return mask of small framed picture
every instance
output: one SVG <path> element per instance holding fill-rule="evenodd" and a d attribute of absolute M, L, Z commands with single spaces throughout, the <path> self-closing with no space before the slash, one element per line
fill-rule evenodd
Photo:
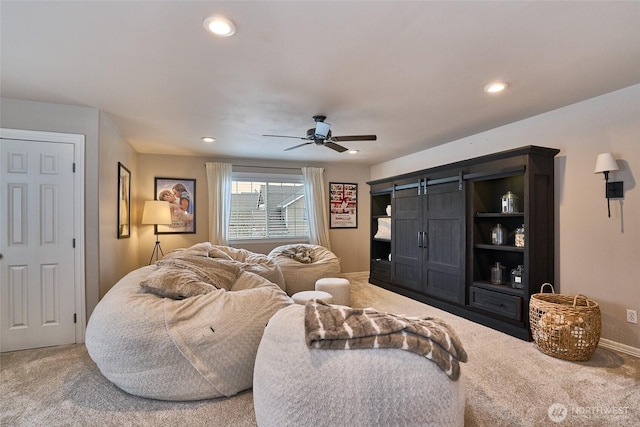
<path fill-rule="evenodd" d="M 155 225 L 157 234 L 176 234 L 183 233 L 188 234 L 196 232 L 195 226 L 196 222 L 195 214 L 196 198 L 195 200 L 196 179 L 168 178 L 161 178 L 155 177 L 155 194 L 156 200 L 162 200 L 170 203 L 172 223 L 169 225 Z"/>
<path fill-rule="evenodd" d="M 130 211 L 131 191 L 131 173 L 122 163 L 118 162 L 118 191 L 117 214 L 118 221 L 117 226 L 117 239 L 130 238 L 131 211 Z"/>
<path fill-rule="evenodd" d="M 357 183 L 338 183 L 330 182 L 330 228 L 357 228 Z"/>

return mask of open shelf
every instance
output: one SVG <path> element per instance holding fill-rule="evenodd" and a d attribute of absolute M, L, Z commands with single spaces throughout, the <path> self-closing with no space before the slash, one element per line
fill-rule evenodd
<path fill-rule="evenodd" d="M 523 247 L 519 247 L 508 245 L 503 245 L 483 244 L 475 244 L 474 246 L 476 249 L 491 250 L 497 251 L 516 252 L 524 253 L 525 248 Z"/>
<path fill-rule="evenodd" d="M 473 281 L 473 286 L 489 290 L 496 291 L 512 295 L 518 296 L 522 296 L 525 294 L 524 289 L 518 289 L 512 288 L 509 284 L 503 285 L 498 285 L 492 284 L 487 281 Z"/>
<path fill-rule="evenodd" d="M 389 259 L 392 250 L 391 245 L 391 239 L 379 238 L 375 237 L 378 232 L 379 220 L 387 219 L 391 218 L 387 211 L 387 207 L 392 204 L 391 198 L 392 188 L 383 188 L 376 191 L 371 191 L 370 244 L 370 283 L 383 284 L 390 283 L 391 279 L 391 263 Z"/>
<path fill-rule="evenodd" d="M 477 217 L 475 218 L 505 218 L 524 217 L 524 212 L 503 213 L 487 212 L 476 212 L 475 216 Z"/>

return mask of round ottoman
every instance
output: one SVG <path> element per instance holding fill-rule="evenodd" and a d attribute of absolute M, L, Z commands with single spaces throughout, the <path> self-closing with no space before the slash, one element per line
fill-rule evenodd
<path fill-rule="evenodd" d="M 304 306 L 294 304 L 279 311 L 268 322 L 256 356 L 253 387 L 254 407 L 258 426 L 347 426 L 400 425 L 463 426 L 465 402 L 463 377 L 454 382 L 430 360 L 405 350 L 391 349 L 322 350 L 308 348 L 305 342 Z"/>
<path fill-rule="evenodd" d="M 314 300 L 320 300 L 328 304 L 333 304 L 333 299 L 331 294 L 327 292 L 321 291 L 302 291 L 295 294 L 291 297 L 295 303 L 305 305 L 307 301 Z"/>
<path fill-rule="evenodd" d="M 316 291 L 323 291 L 332 295 L 334 304 L 349 306 L 350 304 L 350 283 L 347 279 L 341 278 L 323 278 L 316 281 L 315 286 Z"/>

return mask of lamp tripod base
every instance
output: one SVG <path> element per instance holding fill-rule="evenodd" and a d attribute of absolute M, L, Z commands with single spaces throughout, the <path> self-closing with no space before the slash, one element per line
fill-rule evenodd
<path fill-rule="evenodd" d="M 160 242 L 156 237 L 156 240 L 154 248 L 150 258 L 149 265 L 151 265 L 153 261 L 154 256 L 154 254 L 157 262 L 161 253 L 164 258 L 164 254 L 161 247 Z"/>

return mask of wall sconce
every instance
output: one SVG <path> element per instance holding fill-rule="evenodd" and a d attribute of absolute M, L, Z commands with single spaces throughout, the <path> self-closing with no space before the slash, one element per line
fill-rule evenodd
<path fill-rule="evenodd" d="M 609 202 L 610 198 L 622 198 L 624 193 L 623 188 L 623 181 L 613 182 L 608 182 L 609 172 L 619 170 L 618 164 L 611 153 L 602 153 L 597 156 L 596 166 L 594 173 L 603 173 L 606 183 L 605 196 L 607 199 L 608 211 L 608 215 L 610 218 L 610 206 Z"/>
<path fill-rule="evenodd" d="M 170 204 L 166 201 L 145 201 L 141 224 L 151 224 L 156 226 L 155 229 L 156 242 L 149 262 L 151 264 L 155 255 L 157 262 L 160 254 L 164 255 L 160 245 L 160 242 L 158 238 L 157 225 L 170 225 L 172 222 Z"/>

